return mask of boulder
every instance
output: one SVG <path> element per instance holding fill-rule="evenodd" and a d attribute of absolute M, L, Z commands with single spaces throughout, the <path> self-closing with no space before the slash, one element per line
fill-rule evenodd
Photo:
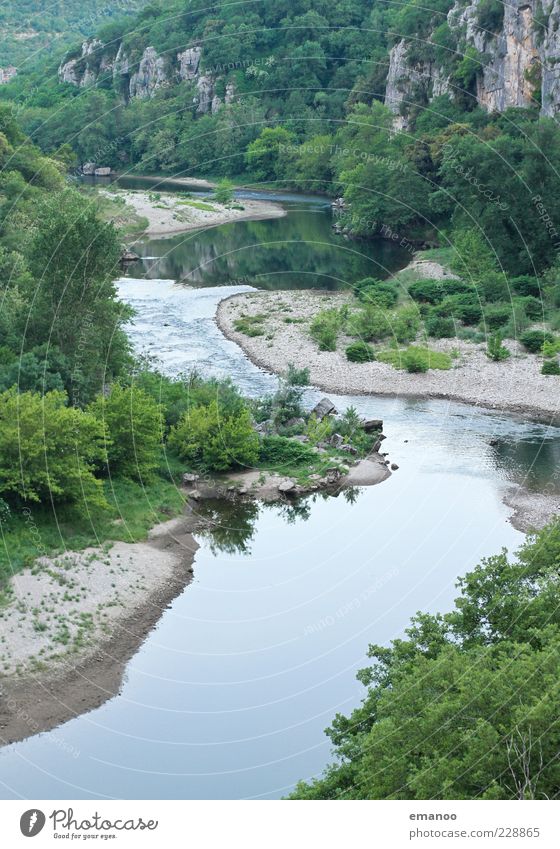
<path fill-rule="evenodd" d="M 392 471 L 395 471 L 399 469 L 399 468 L 398 464 L 394 463 L 392 463 L 390 467 Z"/>
<path fill-rule="evenodd" d="M 182 480 L 184 485 L 189 486 L 194 485 L 199 479 L 199 475 L 191 473 L 184 473 Z"/>
<path fill-rule="evenodd" d="M 278 486 L 278 491 L 283 494 L 293 493 L 296 489 L 296 483 L 292 480 L 283 480 Z"/>
<path fill-rule="evenodd" d="M 344 441 L 343 436 L 335 432 L 330 438 L 329 442 L 332 447 L 336 448 L 340 448 L 343 444 Z"/>
<path fill-rule="evenodd" d="M 354 446 L 350 445 L 341 445 L 339 449 L 342 453 L 343 452 L 350 454 L 354 456 L 357 455 L 358 451 L 357 450 Z"/>
<path fill-rule="evenodd" d="M 96 166 L 95 162 L 86 162 L 82 167 L 82 174 L 86 176 L 92 176 L 95 174 Z"/>
<path fill-rule="evenodd" d="M 331 400 L 325 397 L 318 402 L 311 412 L 316 418 L 321 420 L 327 416 L 336 414 L 337 410 L 335 406 Z"/>
<path fill-rule="evenodd" d="M 370 419 L 372 420 L 362 420 L 361 426 L 366 433 L 383 430 L 383 420 Z"/>
<path fill-rule="evenodd" d="M 104 177 L 112 175 L 112 171 L 111 167 L 96 167 L 94 171 L 94 175 L 97 177 Z"/>

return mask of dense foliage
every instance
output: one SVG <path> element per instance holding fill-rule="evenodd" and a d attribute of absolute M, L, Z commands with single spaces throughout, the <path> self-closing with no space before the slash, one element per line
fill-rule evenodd
<path fill-rule="evenodd" d="M 18 66 L 28 61 L 38 52 L 43 56 L 65 44 L 71 44 L 78 37 L 91 35 L 101 23 L 110 18 L 120 18 L 124 15 L 132 13 L 146 4 L 147 0 L 118 0 L 111 2 L 104 0 L 49 0 L 18 0 L 12 3 L 3 3 L 0 8 L 0 30 L 2 34 L 2 40 L 0 44 L 0 67 L 11 64 Z"/>
<path fill-rule="evenodd" d="M 512 559 L 504 552 L 489 558 L 459 582 L 461 593 L 452 612 L 443 616 L 418 614 L 403 639 L 395 640 L 390 647 L 370 646 L 369 655 L 375 663 L 358 675 L 368 692 L 361 705 L 348 717 L 338 715 L 328 732 L 338 760 L 321 779 L 299 785 L 292 799 L 556 799 L 560 785 L 560 717 L 558 711 L 560 671 L 560 620 L 558 606 L 560 547 L 560 525 L 553 525 L 523 546 L 517 557 Z"/>

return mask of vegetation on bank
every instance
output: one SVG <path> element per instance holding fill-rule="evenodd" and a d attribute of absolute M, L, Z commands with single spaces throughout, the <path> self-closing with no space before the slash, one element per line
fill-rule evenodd
<path fill-rule="evenodd" d="M 558 607 L 560 544 L 560 524 L 554 524 L 528 540 L 513 559 L 505 551 L 488 558 L 459 581 L 460 594 L 451 613 L 443 615 L 416 614 L 404 638 L 393 641 L 390 647 L 371 645 L 367 654 L 374 662 L 357 675 L 367 690 L 363 702 L 348 717 L 338 714 L 328 732 L 337 759 L 319 779 L 300 783 L 290 799 L 555 799 L 560 785 L 560 717 L 558 710 L 560 671 L 560 616 Z"/>

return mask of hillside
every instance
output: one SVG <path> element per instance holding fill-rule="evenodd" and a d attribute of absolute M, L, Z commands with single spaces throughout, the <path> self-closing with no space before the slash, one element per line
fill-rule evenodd
<path fill-rule="evenodd" d="M 103 21 L 135 12 L 145 4 L 145 0 L 119 0 L 109 3 L 104 0 L 37 0 L 18 0 L 17 3 L 2 3 L 0 7 L 0 68 L 11 65 L 18 67 L 39 54 L 51 53 L 83 36 L 91 36 Z"/>

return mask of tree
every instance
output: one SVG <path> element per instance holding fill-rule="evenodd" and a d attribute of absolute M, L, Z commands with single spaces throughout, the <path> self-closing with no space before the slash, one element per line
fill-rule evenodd
<path fill-rule="evenodd" d="M 194 467 L 200 466 L 209 470 L 221 472 L 238 466 L 253 467 L 259 458 L 259 442 L 257 434 L 254 429 L 249 411 L 246 407 L 235 413 L 222 412 L 216 400 L 206 406 L 195 407 L 184 414 L 179 422 L 172 430 L 169 440 L 169 446 L 177 452 L 180 457 Z"/>
<path fill-rule="evenodd" d="M 292 153 L 295 139 L 294 135 L 283 127 L 266 127 L 257 138 L 248 146 L 246 157 L 247 166 L 253 171 L 256 179 L 263 181 L 281 179 L 285 176 L 285 163 Z"/>
<path fill-rule="evenodd" d="M 214 198 L 216 202 L 224 205 L 232 202 L 234 195 L 234 183 L 230 180 L 224 177 L 218 184 L 214 192 Z"/>
<path fill-rule="evenodd" d="M 29 325 L 29 343 L 40 344 L 48 340 L 69 358 L 77 392 L 72 392 L 71 402 L 84 405 L 108 381 L 119 373 L 127 361 L 129 344 L 122 328 L 123 323 L 131 317 L 131 309 L 117 300 L 114 281 L 120 255 L 119 241 L 114 227 L 99 220 L 94 206 L 89 204 L 74 190 L 69 189 L 40 201 L 36 211 L 36 229 L 30 252 L 30 266 L 37 282 L 35 291 L 31 293 L 32 303 Z"/>
<path fill-rule="evenodd" d="M 57 390 L 43 395 L 27 392 L 18 394 L 15 388 L 0 394 L 0 494 L 8 500 L 18 499 L 24 502 L 69 502 L 83 512 L 89 512 L 92 508 L 107 507 L 101 483 L 95 476 L 95 467 L 105 460 L 105 434 L 103 426 L 93 415 L 67 406 L 67 395 Z"/>
<path fill-rule="evenodd" d="M 114 383 L 108 396 L 99 396 L 89 409 L 104 426 L 108 437 L 107 445 L 108 465 L 109 473 L 113 476 L 117 475 L 143 482 L 150 479 L 160 462 L 163 433 L 163 418 L 160 405 L 147 393 L 133 385 L 125 387 Z"/>

